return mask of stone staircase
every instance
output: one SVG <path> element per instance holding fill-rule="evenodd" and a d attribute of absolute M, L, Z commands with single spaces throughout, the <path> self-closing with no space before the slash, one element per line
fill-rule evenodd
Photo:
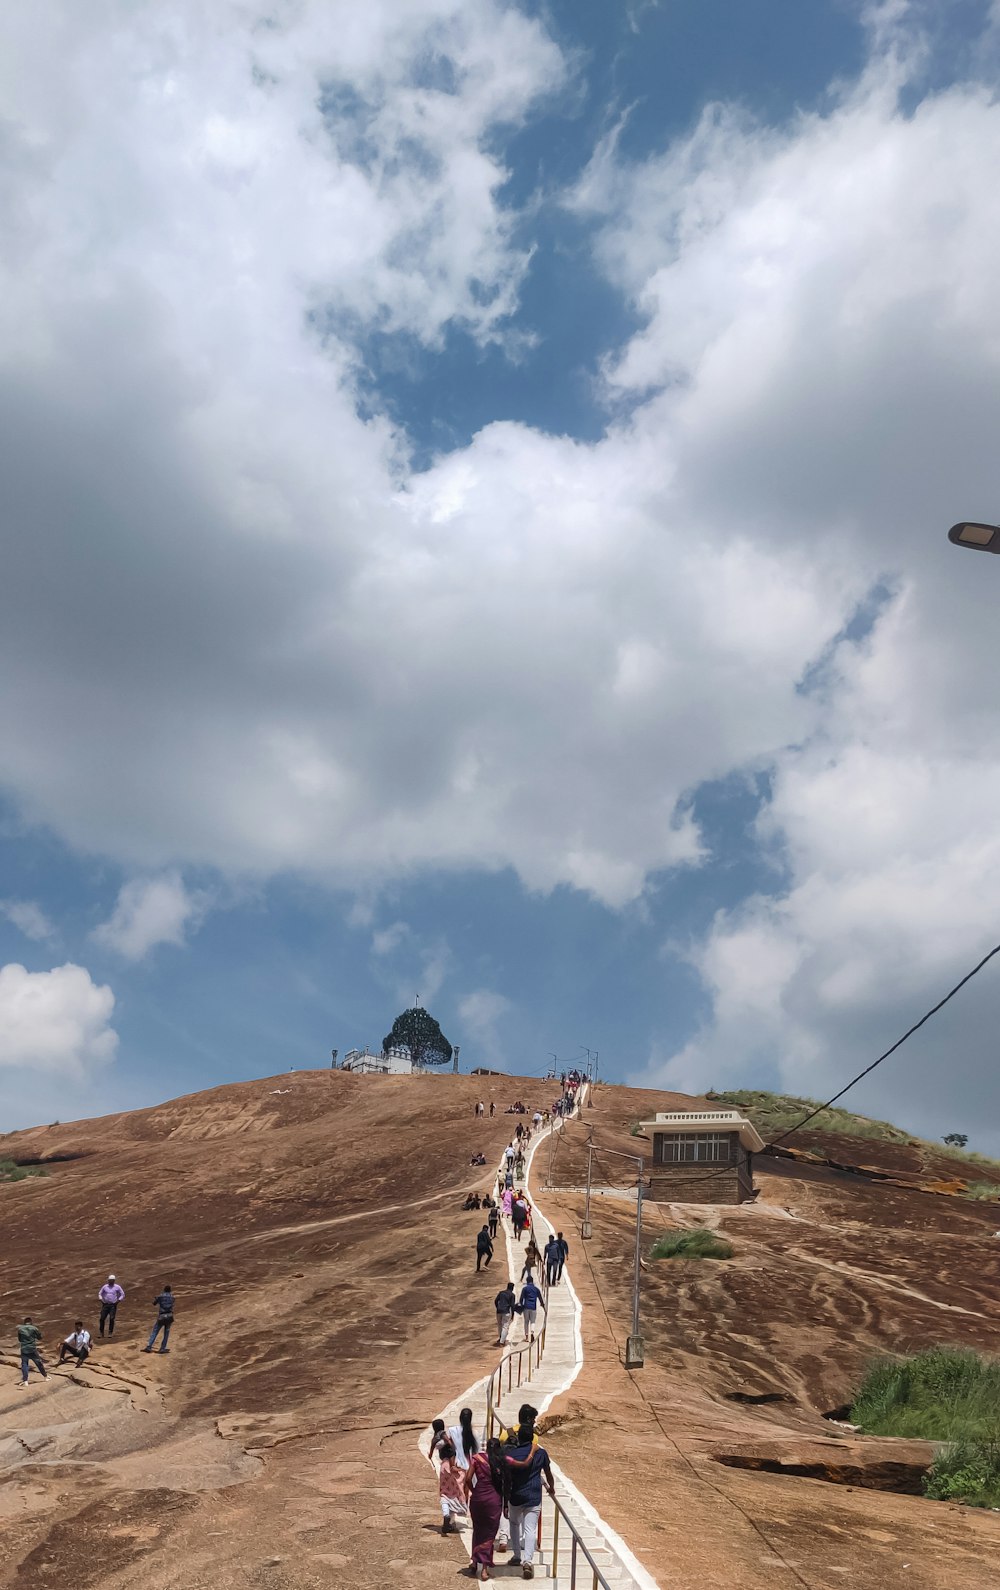
<path fill-rule="evenodd" d="M 612 1533 L 553 1461 L 557 1498 L 565 1516 L 559 1516 L 556 1538 L 556 1510 L 547 1495 L 543 1495 L 541 1544 L 534 1557 L 535 1576 L 562 1590 L 593 1590 L 600 1585 L 580 1546 L 586 1547 L 605 1582 L 614 1590 L 656 1590 L 655 1582 Z M 542 1362 L 518 1386 L 515 1368 L 509 1393 L 505 1386 L 496 1407 L 505 1424 L 515 1423 L 518 1406 L 528 1400 L 543 1414 L 553 1400 L 570 1386 L 582 1366 L 581 1307 L 572 1285 L 570 1264 L 561 1283 L 549 1291 Z M 450 1403 L 442 1415 L 449 1426 L 457 1423 L 460 1408 L 472 1407 L 476 1429 L 486 1428 L 488 1376 Z M 509 1268 L 505 1271 L 498 1255 L 493 1267 L 499 1287 L 508 1275 L 518 1281 L 523 1265 L 524 1246 L 515 1243 L 509 1221 L 503 1222 Z M 543 1248 L 553 1228 L 533 1199 L 533 1228 L 539 1248 Z M 521 1568 L 510 1564 L 507 1554 L 496 1554 L 495 1579 L 522 1579 Z M 530 1148 L 525 1183 L 531 1189 L 531 1163 L 546 1134 L 539 1135 Z M 519 1339 L 509 1344 L 503 1358 L 521 1347 L 519 1316 L 512 1332 Z M 577 1535 L 575 1578 L 572 1567 L 573 1533 Z M 428 1450 L 429 1431 L 420 1442 L 425 1454 Z M 470 1527 L 462 1535 L 467 1548 L 471 1539 Z"/>

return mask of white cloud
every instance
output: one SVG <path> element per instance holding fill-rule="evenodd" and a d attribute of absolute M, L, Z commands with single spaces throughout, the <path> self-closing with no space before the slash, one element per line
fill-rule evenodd
<path fill-rule="evenodd" d="M 635 165 L 609 145 L 574 199 L 596 221 L 603 266 L 647 318 L 604 371 L 617 422 L 590 446 L 500 422 L 418 475 L 388 422 L 358 418 L 366 330 L 396 327 L 431 348 L 457 326 L 482 342 L 501 334 L 525 264 L 500 199 L 502 130 L 561 92 L 566 67 L 535 21 L 490 2 L 278 8 L 275 27 L 251 31 L 238 8 L 153 8 L 47 6 L 11 29 L 6 145 L 9 213 L 0 259 L 0 445 L 11 532 L 0 602 L 0 775 L 28 816 L 137 869 L 204 864 L 255 875 L 295 868 L 366 890 L 424 867 L 514 868 L 530 888 L 572 884 L 617 905 L 637 896 L 651 870 L 703 859 L 686 798 L 700 782 L 745 767 L 774 773 L 766 836 L 788 862 L 788 894 L 727 915 L 694 954 L 718 1009 L 696 1049 L 707 1060 L 795 1043 L 817 1084 L 856 1036 L 866 1046 L 928 980 L 943 975 L 984 924 L 995 860 L 983 833 L 1000 762 L 993 670 L 998 599 L 990 565 L 945 545 L 948 523 L 995 513 L 999 399 L 1000 108 L 989 85 L 961 84 L 901 110 L 897 90 L 918 57 L 901 6 L 878 7 L 874 57 L 861 83 L 779 131 L 722 108 L 661 156 Z M 866 644 L 835 640 L 862 596 L 886 574 L 895 593 Z M 412 972 L 425 999 L 448 962 L 432 948 Z"/>
<path fill-rule="evenodd" d="M 436 999 L 452 967 L 452 954 L 446 939 L 438 934 L 428 938 L 408 922 L 397 920 L 382 929 L 373 930 L 371 942 L 371 953 L 374 960 L 373 970 L 381 983 L 392 992 L 393 999 L 406 1009 L 417 1002 L 427 1007 Z"/>
<path fill-rule="evenodd" d="M 87 969 L 70 963 L 46 972 L 31 972 L 13 962 L 0 968 L 0 1067 L 17 1068 L 28 1078 L 34 1073 L 59 1076 L 78 1081 L 113 1060 L 119 1039 L 110 1025 L 116 999 L 108 986 L 94 984 Z"/>
<path fill-rule="evenodd" d="M 458 1015 L 471 1040 L 466 1042 L 466 1058 L 469 1063 L 482 1063 L 505 1058 L 500 1031 L 502 1018 L 510 1008 L 510 1000 L 495 991 L 487 989 L 477 989 L 462 997 L 458 1005 Z"/>
<path fill-rule="evenodd" d="M 371 946 L 373 954 L 380 957 L 389 955 L 396 951 L 399 947 L 410 935 L 410 928 L 405 922 L 397 921 L 386 928 L 373 933 Z"/>
<path fill-rule="evenodd" d="M 669 428 L 630 422 L 593 447 L 499 423 L 421 475 L 407 475 L 401 441 L 383 422 L 357 418 L 353 325 L 399 325 L 431 345 L 448 324 L 492 337 L 522 266 L 498 198 L 497 131 L 563 88 L 566 68 L 537 25 L 507 6 L 428 0 L 413 8 L 302 7 L 279 12 L 279 28 L 248 33 L 237 9 L 146 8 L 83 28 L 74 9 L 48 5 L 54 49 L 37 52 L 38 23 L 13 38 L 22 67 L 9 89 L 11 122 L 25 128 L 9 159 L 17 225 L 0 297 L 9 361 L 0 396 L 16 545 L 0 632 L 11 661 L 0 717 L 0 773 L 28 816 L 143 873 L 179 862 L 259 875 L 292 867 L 363 890 L 421 867 L 514 868 L 531 889 L 570 884 L 617 906 L 641 893 L 649 870 L 697 862 L 701 843 L 684 805 L 692 786 L 807 735 L 816 715 L 795 684 L 865 585 L 852 563 L 756 546 L 729 512 L 708 524 L 677 497 L 678 439 Z M 708 560 L 693 522 L 712 536 Z"/>
<path fill-rule="evenodd" d="M 55 928 L 37 902 L 11 899 L 0 900 L 0 915 L 4 916 L 28 938 L 41 941 L 52 939 L 55 935 Z"/>
<path fill-rule="evenodd" d="M 111 918 L 93 930 L 93 938 L 129 960 L 139 960 L 158 944 L 184 945 L 187 933 L 198 927 L 209 904 L 209 896 L 203 891 L 188 891 L 178 873 L 169 872 L 160 876 L 130 880 L 121 889 Z"/>
<path fill-rule="evenodd" d="M 823 1095 L 858 1071 L 938 998 L 996 939 L 1000 862 L 992 815 L 1000 788 L 1000 725 L 991 677 L 999 594 L 989 563 L 959 556 L 943 538 L 953 519 L 995 516 L 995 436 L 1000 420 L 1000 312 L 988 260 L 1000 242 L 1000 196 L 988 173 L 1000 157 L 1000 105 L 975 83 L 930 97 L 905 116 L 895 100 L 906 52 L 894 48 L 828 116 L 803 117 L 784 133 L 757 128 L 729 111 L 707 115 L 689 144 L 624 173 L 612 152 L 590 174 L 577 202 L 610 209 L 605 263 L 644 307 L 649 321 L 606 372 L 612 391 L 654 391 L 638 422 L 684 436 L 674 486 L 696 524 L 737 516 L 756 545 L 891 578 L 892 588 L 869 637 L 838 640 L 809 681 L 813 722 L 769 758 L 773 793 L 761 816 L 760 835 L 787 865 L 788 888 L 723 912 L 689 952 L 711 999 L 710 1019 L 679 1054 L 654 1053 L 647 1077 L 694 1088 L 769 1074 L 790 1090 Z M 934 1136 L 949 1111 L 993 1134 L 982 1146 L 1000 1147 L 987 982 L 966 994 L 862 1087 L 856 1107 L 889 1113 Z"/>

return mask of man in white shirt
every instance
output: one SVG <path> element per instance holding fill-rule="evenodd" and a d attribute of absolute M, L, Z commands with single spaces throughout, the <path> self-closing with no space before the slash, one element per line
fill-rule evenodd
<path fill-rule="evenodd" d="M 82 1321 L 78 1320 L 75 1324 L 74 1332 L 63 1341 L 61 1345 L 58 1363 L 61 1365 L 67 1357 L 75 1357 L 78 1367 L 82 1365 L 90 1354 L 92 1342 L 91 1335 L 84 1327 Z"/>

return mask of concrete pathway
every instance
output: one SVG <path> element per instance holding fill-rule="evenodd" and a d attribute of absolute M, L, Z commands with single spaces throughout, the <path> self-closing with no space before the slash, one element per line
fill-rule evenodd
<path fill-rule="evenodd" d="M 570 1387 L 583 1365 L 582 1308 L 571 1279 L 573 1252 L 579 1240 L 575 1232 L 566 1234 L 571 1244 L 570 1261 L 559 1284 L 549 1290 L 543 1360 L 518 1387 L 515 1356 L 510 1393 L 506 1389 L 506 1373 L 498 1409 L 505 1424 L 515 1423 L 519 1405 L 528 1401 L 543 1415 L 554 1399 Z M 606 1582 L 615 1590 L 657 1590 L 656 1583 L 573 1483 L 553 1462 L 557 1497 Z M 553 1575 L 555 1511 L 546 1494 L 543 1499 L 542 1542 L 535 1559 L 535 1578 L 567 1590 L 574 1584 L 570 1569 L 571 1537 L 564 1518 L 560 1519 L 556 1571 Z M 498 1292 L 510 1276 L 519 1285 L 527 1243 L 515 1243 L 510 1220 L 503 1220 L 507 1267 L 502 1262 L 503 1249 L 498 1241 L 491 1271 Z M 476 1431 L 481 1435 L 486 1425 L 487 1389 L 491 1377 L 489 1373 L 442 1410 L 446 1426 L 457 1425 L 461 1408 L 472 1407 Z M 538 1134 L 530 1145 L 524 1183 L 531 1197 L 533 1230 L 538 1248 L 543 1249 L 553 1228 L 538 1205 L 531 1187 L 532 1161 L 551 1131 L 562 1129 L 560 1124 Z M 578 1548 L 575 1590 L 595 1590 L 594 1574 Z M 521 1578 L 521 1571 L 498 1554 L 493 1572 L 496 1579 Z M 523 1346 L 521 1318 L 516 1316 L 511 1341 L 498 1358 L 506 1359 Z M 421 1450 L 428 1455 L 430 1429 L 420 1437 Z M 464 1548 L 470 1550 L 471 1525 L 462 1530 Z M 444 1568 L 442 1582 L 454 1583 L 454 1568 Z"/>

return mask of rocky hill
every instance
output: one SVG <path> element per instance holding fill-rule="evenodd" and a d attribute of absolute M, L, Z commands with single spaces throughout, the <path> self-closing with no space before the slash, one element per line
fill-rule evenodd
<path fill-rule="evenodd" d="M 468 1168 L 477 1149 L 494 1165 L 513 1125 L 510 1117 L 474 1119 L 476 1098 L 549 1104 L 550 1086 L 520 1078 L 367 1077 L 305 1072 L 209 1091 L 150 1110 L 7 1135 L 0 1155 L 47 1174 L 0 1185 L 4 1234 L 0 1436 L 2 1583 L 24 1590 L 116 1590 L 143 1585 L 212 1590 L 440 1585 L 463 1567 L 456 1546 L 437 1535 L 435 1491 L 415 1441 L 429 1418 L 493 1364 L 492 1277 L 476 1276 L 472 1254 L 479 1218 L 460 1209 L 465 1190 L 491 1174 Z M 978 1590 L 992 1582 L 1000 1541 L 999 1520 L 911 1495 L 927 1455 L 920 1443 L 861 1441 L 823 1417 L 842 1408 L 872 1354 L 949 1339 L 995 1350 L 1000 1284 L 997 1208 L 859 1180 L 825 1168 L 760 1160 L 758 1203 L 733 1211 L 650 1208 L 647 1233 L 705 1218 L 731 1236 L 735 1257 L 720 1266 L 648 1262 L 643 1277 L 647 1367 L 628 1375 L 619 1361 L 630 1314 L 631 1211 L 621 1174 L 595 1200 L 593 1241 L 577 1240 L 586 1140 L 641 1153 L 631 1122 L 687 1099 L 605 1086 L 553 1155 L 554 1195 L 542 1192 L 549 1154 L 540 1148 L 533 1185 L 572 1240 L 571 1271 L 584 1304 L 584 1373 L 551 1411 L 551 1450 L 662 1585 L 876 1585 L 881 1590 Z M 26 1313 L 41 1324 L 50 1351 L 79 1315 L 95 1327 L 97 1288 L 111 1268 L 127 1288 L 117 1334 L 88 1363 L 21 1391 L 13 1349 L 15 1324 Z M 172 1281 L 179 1310 L 170 1356 L 143 1356 L 155 1293 Z"/>

